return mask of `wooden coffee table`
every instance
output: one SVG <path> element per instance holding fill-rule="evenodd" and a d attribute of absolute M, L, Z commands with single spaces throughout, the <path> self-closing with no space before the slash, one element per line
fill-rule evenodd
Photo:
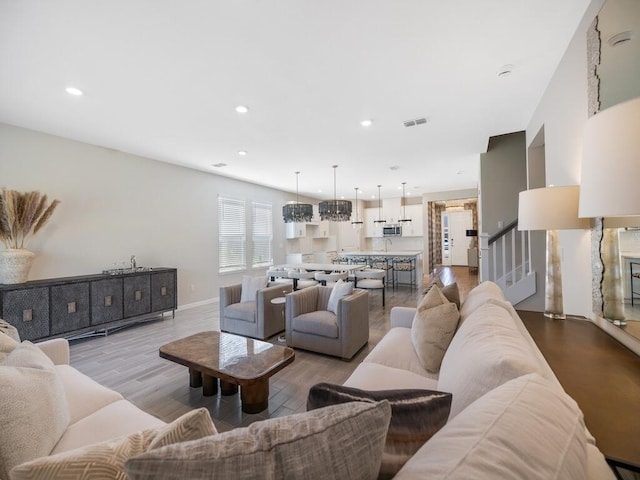
<path fill-rule="evenodd" d="M 211 396 L 217 393 L 219 378 L 222 395 L 231 395 L 237 393 L 239 385 L 241 393 L 242 411 L 249 413 L 257 413 L 267 408 L 269 393 L 269 378 L 295 360 L 295 354 L 293 349 L 232 334 L 214 331 L 205 331 L 161 346 L 159 350 L 160 357 L 188 367 L 190 379 L 190 386 L 195 388 L 203 386 L 203 396 Z"/>

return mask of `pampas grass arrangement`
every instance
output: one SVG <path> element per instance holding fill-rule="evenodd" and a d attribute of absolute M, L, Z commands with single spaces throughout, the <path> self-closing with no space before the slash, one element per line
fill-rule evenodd
<path fill-rule="evenodd" d="M 0 197 L 0 240 L 7 249 L 21 249 L 25 247 L 25 243 L 29 237 L 36 234 L 48 221 L 59 203 L 59 200 L 55 199 L 49 203 L 46 195 L 42 195 L 39 191 L 24 192 L 3 188 Z"/>

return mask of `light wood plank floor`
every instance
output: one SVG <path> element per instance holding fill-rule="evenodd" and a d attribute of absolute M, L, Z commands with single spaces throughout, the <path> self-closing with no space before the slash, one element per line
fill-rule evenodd
<path fill-rule="evenodd" d="M 271 378 L 269 408 L 259 414 L 246 414 L 241 411 L 239 395 L 203 397 L 200 389 L 189 388 L 187 368 L 160 358 L 158 354 L 159 346 L 169 342 L 204 330 L 219 330 L 219 308 L 218 303 L 177 311 L 175 319 L 166 316 L 164 320 L 147 322 L 112 333 L 105 337 L 95 337 L 71 342 L 71 365 L 98 382 L 116 391 L 145 411 L 168 422 L 195 408 L 204 407 L 208 409 L 218 430 L 222 432 L 240 426 L 246 426 L 255 421 L 306 411 L 306 396 L 310 387 L 319 382 L 342 384 L 389 329 L 389 312 L 393 306 L 416 306 L 421 288 L 411 290 L 407 285 L 394 290 L 389 287 L 386 293 L 386 308 L 381 307 L 381 292 L 370 292 L 370 341 L 349 363 L 336 358 L 297 349 L 295 361 Z M 443 275 L 448 275 L 447 280 L 456 278 L 463 293 L 477 282 L 477 277 L 469 276 L 467 267 L 454 267 L 454 269 L 445 269 Z M 277 344 L 277 336 L 268 340 Z"/>

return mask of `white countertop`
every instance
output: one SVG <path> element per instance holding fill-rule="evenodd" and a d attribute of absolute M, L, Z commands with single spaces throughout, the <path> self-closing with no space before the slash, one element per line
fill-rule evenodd
<path fill-rule="evenodd" d="M 398 250 L 382 251 L 370 250 L 368 251 L 358 251 L 340 252 L 339 255 L 346 256 L 418 256 L 423 254 L 423 251 L 411 250 Z"/>

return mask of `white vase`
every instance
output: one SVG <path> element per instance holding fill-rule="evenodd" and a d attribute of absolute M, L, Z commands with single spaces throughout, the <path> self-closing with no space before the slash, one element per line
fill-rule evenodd
<path fill-rule="evenodd" d="M 7 284 L 14 284 L 23 283 L 27 281 L 28 276 L 35 253 L 28 250 L 24 249 L 8 249 L 0 252 L 0 271 L 2 274 L 2 283 Z"/>

